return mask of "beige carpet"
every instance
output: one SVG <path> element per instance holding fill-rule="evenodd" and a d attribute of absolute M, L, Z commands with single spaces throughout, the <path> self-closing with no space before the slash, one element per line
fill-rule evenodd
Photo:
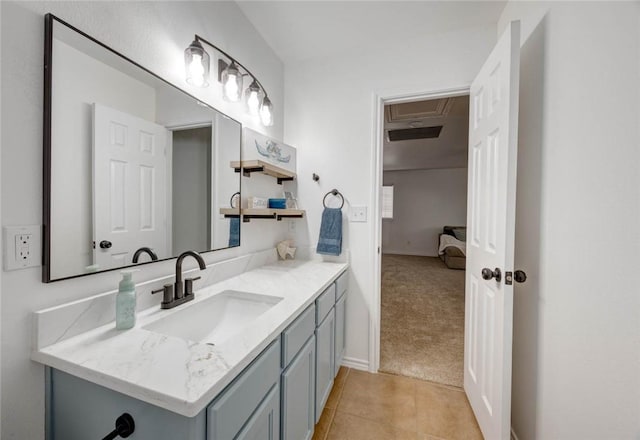
<path fill-rule="evenodd" d="M 459 387 L 463 387 L 464 313 L 464 271 L 448 269 L 439 258 L 385 254 L 382 259 L 381 336 L 381 348 L 380 371 L 417 378 Z"/>

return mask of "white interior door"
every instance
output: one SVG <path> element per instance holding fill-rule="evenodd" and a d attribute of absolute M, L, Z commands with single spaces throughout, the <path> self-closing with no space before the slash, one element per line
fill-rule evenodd
<path fill-rule="evenodd" d="M 102 270 L 130 264 L 134 251 L 143 246 L 149 247 L 161 258 L 167 257 L 166 204 L 167 181 L 166 160 L 167 130 L 162 126 L 99 104 L 93 104 L 93 187 L 94 263 Z M 102 242 L 111 244 L 101 247 Z"/>
<path fill-rule="evenodd" d="M 470 111 L 468 185 L 468 217 L 465 318 L 464 387 L 485 439 L 508 439 L 510 434 L 513 291 L 507 272 L 513 273 L 516 182 L 520 31 L 519 22 L 511 22 L 470 87 Z M 486 276 L 495 275 L 496 267 L 501 273 L 501 277 L 483 278 L 483 268 Z"/>

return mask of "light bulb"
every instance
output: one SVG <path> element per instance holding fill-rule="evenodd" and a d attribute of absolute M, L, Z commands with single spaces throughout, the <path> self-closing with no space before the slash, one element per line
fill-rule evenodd
<path fill-rule="evenodd" d="M 188 67 L 191 81 L 192 84 L 196 86 L 201 87 L 204 82 L 204 69 L 202 63 L 202 58 L 200 55 L 194 54 L 191 62 Z"/>
<path fill-rule="evenodd" d="M 260 107 L 260 99 L 261 101 L 260 92 L 260 88 L 255 80 L 254 80 L 245 92 L 246 104 L 248 112 L 252 115 L 255 116 L 259 115 Z"/>
<path fill-rule="evenodd" d="M 258 92 L 252 91 L 251 91 L 248 98 L 247 99 L 247 105 L 251 114 L 254 115 L 258 114 L 258 113 L 260 106 L 260 102 L 258 96 Z"/>
<path fill-rule="evenodd" d="M 236 75 L 229 74 L 227 80 L 224 85 L 224 91 L 225 95 L 229 100 L 234 102 L 238 101 L 239 97 L 239 88 L 238 90 Z"/>
<path fill-rule="evenodd" d="M 243 78 L 235 62 L 231 62 L 231 64 L 224 69 L 221 75 L 221 80 L 223 88 L 223 98 L 232 102 L 236 102 L 240 100 L 242 92 Z"/>
<path fill-rule="evenodd" d="M 264 126 L 269 126 L 273 125 L 273 106 L 271 102 L 268 97 L 264 97 L 262 105 L 260 109 L 260 115 L 261 121 Z"/>

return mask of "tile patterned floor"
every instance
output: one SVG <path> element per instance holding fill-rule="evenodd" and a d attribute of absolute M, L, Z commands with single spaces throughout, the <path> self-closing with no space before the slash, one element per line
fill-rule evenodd
<path fill-rule="evenodd" d="M 315 429 L 313 440 L 455 440 L 459 439 L 482 440 L 482 436 L 464 392 L 460 389 L 406 377 L 383 374 L 374 374 L 342 367 L 339 373 L 320 420 Z"/>

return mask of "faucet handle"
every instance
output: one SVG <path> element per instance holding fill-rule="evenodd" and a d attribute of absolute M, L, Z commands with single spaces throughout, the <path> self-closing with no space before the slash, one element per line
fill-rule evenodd
<path fill-rule="evenodd" d="M 151 293 L 154 294 L 158 293 L 163 292 L 163 298 L 162 305 L 166 305 L 172 303 L 174 300 L 174 290 L 173 292 L 174 286 L 171 284 L 165 284 L 162 289 L 153 290 Z"/>
<path fill-rule="evenodd" d="M 188 295 L 193 295 L 193 282 L 202 278 L 199 275 L 198 277 L 190 278 L 186 278 L 185 281 L 185 293 L 184 291 L 185 296 Z"/>

